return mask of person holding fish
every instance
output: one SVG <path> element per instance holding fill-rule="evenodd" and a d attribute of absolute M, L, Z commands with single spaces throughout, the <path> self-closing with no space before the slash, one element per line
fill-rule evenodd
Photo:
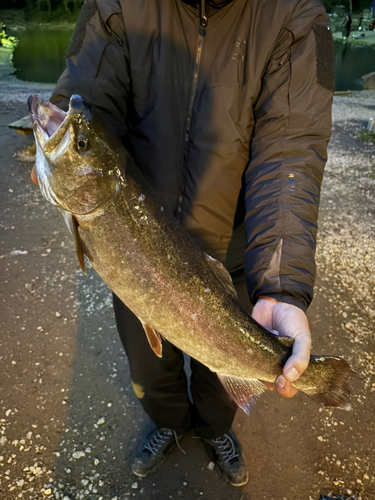
<path fill-rule="evenodd" d="M 125 306 L 114 285 L 114 307 L 118 329 L 129 360 L 133 389 L 154 425 L 142 440 L 132 463 L 133 473 L 143 478 L 159 468 L 179 437 L 192 428 L 201 437 L 222 472 L 233 486 L 243 486 L 248 480 L 248 471 L 240 444 L 231 427 L 238 403 L 247 412 L 265 386 L 287 398 L 297 394 L 298 381 L 309 365 L 311 340 L 306 311 L 312 299 L 315 276 L 315 252 L 319 196 L 331 127 L 331 106 L 334 87 L 332 38 L 327 16 L 320 0 L 176 0 L 135 2 L 131 0 L 85 0 L 67 55 L 67 68 L 57 83 L 51 102 L 72 116 L 86 109 L 78 94 L 104 119 L 110 132 L 128 149 L 138 170 L 166 212 L 171 213 L 207 255 L 199 254 L 228 293 L 227 304 L 234 300 L 233 282 L 240 304 L 246 309 L 259 324 L 278 335 L 294 338 L 294 345 L 285 338 L 282 352 L 290 353 L 276 374 L 240 378 L 220 363 L 221 333 L 209 337 L 216 360 L 204 360 L 207 353 L 197 339 L 196 348 L 184 349 L 183 332 L 165 333 L 155 326 L 157 310 L 147 311 L 148 321 Z M 310 393 L 305 392 L 324 404 L 345 407 L 335 392 Z M 191 355 L 190 399 L 184 368 L 183 350 Z M 85 239 L 84 222 L 72 217 L 75 234 Z M 41 124 L 48 114 L 37 110 L 40 103 L 33 101 L 30 108 Z M 191 265 L 188 259 L 175 265 L 183 286 L 185 269 Z M 147 205 L 147 195 L 139 194 L 134 210 Z M 76 145 L 86 155 L 87 139 L 83 134 Z M 163 249 L 161 260 L 173 263 L 173 253 Z M 204 304 L 211 292 L 215 285 L 203 289 L 201 300 Z M 192 310 L 188 322 L 200 321 L 200 315 Z M 274 348 L 263 347 L 258 356 L 266 356 Z M 181 314 L 185 315 L 189 305 L 181 304 Z M 82 242 L 81 254 L 86 253 L 87 241 Z M 202 337 L 210 328 L 207 322 Z"/>

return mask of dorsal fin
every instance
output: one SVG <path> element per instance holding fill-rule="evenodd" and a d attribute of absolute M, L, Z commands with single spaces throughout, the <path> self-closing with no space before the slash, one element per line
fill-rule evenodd
<path fill-rule="evenodd" d="M 229 273 L 222 263 L 217 260 L 206 254 L 206 258 L 214 273 L 220 281 L 227 292 L 233 297 L 237 300 L 237 293 L 235 289 L 233 284 L 232 279 Z"/>
<path fill-rule="evenodd" d="M 152 349 L 157 356 L 161 358 L 162 356 L 162 342 L 160 334 L 154 329 L 152 328 L 147 324 L 143 322 L 142 321 L 142 325 L 146 334 L 147 338 Z"/>
<path fill-rule="evenodd" d="M 256 403 L 257 397 L 263 393 L 266 389 L 265 385 L 259 379 L 243 379 L 232 376 L 227 376 L 218 374 L 218 377 L 225 389 L 238 406 L 247 414 L 249 414 L 251 409 Z"/>

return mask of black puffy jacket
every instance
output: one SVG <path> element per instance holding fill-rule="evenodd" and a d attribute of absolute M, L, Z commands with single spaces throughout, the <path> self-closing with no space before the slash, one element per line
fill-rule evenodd
<path fill-rule="evenodd" d="M 85 0 L 67 55 L 67 68 L 61 77 L 51 100 L 64 108 L 71 93 L 79 93 L 103 113 L 114 130 L 126 143 L 149 183 L 205 251 L 222 262 L 234 274 L 245 268 L 250 298 L 254 304 L 261 294 L 296 305 L 305 310 L 312 300 L 315 271 L 314 259 L 320 190 L 331 126 L 331 105 L 333 89 L 333 71 L 332 38 L 324 8 L 319 0 L 212 0 L 205 3 L 188 0 Z"/>

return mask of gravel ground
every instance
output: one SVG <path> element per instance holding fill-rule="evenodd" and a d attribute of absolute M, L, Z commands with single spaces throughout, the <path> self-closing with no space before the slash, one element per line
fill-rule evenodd
<path fill-rule="evenodd" d="M 206 454 L 200 440 L 188 434 L 180 443 L 186 454 L 176 449 L 157 473 L 141 481 L 131 474 L 129 460 L 139 434 L 148 422 L 131 389 L 127 362 L 116 332 L 109 291 L 91 269 L 85 278 L 79 270 L 72 242 L 59 214 L 44 201 L 28 178 L 32 163 L 18 153 L 32 142 L 31 138 L 18 135 L 6 125 L 26 114 L 26 101 L 29 93 L 50 94 L 51 86 L 21 83 L 14 80 L 3 84 L 0 96 L 0 271 L 1 275 L 0 356 L 0 499 L 123 500 L 128 498 L 165 500 L 170 499 L 195 500 L 317 500 L 321 498 L 344 498 L 370 500 L 375 498 L 375 438 L 373 430 L 375 379 L 374 357 L 375 295 L 375 146 L 361 141 L 357 134 L 375 114 L 375 93 L 363 92 L 335 99 L 333 135 L 322 193 L 317 257 L 318 271 L 315 298 L 309 312 L 315 353 L 342 355 L 363 375 L 363 380 L 353 382 L 353 412 L 344 412 L 322 409 L 301 393 L 291 400 L 285 400 L 272 393 L 265 394 L 249 418 L 238 411 L 234 428 L 242 443 L 249 463 L 250 480 L 247 486 L 236 490 L 227 484 Z"/>

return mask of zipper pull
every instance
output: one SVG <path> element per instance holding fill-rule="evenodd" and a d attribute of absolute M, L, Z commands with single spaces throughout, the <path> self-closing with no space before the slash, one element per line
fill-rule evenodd
<path fill-rule="evenodd" d="M 201 0 L 200 3 L 200 25 L 202 28 L 206 28 L 208 23 L 208 19 L 206 15 L 206 13 L 205 0 Z"/>
<path fill-rule="evenodd" d="M 288 50 L 282 57 L 280 61 L 279 66 L 283 66 L 286 61 L 290 56 L 291 55 L 291 51 L 289 48 Z"/>

